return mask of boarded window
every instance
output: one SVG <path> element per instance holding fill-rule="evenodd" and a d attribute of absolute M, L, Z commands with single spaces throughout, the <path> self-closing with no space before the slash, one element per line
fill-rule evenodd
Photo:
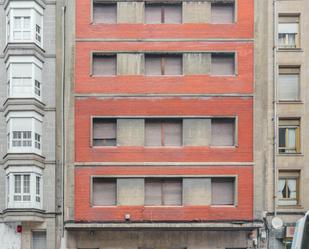
<path fill-rule="evenodd" d="M 231 53 L 232 54 L 224 53 L 213 53 L 211 56 L 211 74 L 214 75 L 234 75 L 235 73 L 235 55 Z"/>
<path fill-rule="evenodd" d="M 159 119 L 151 119 L 145 121 L 145 145 L 148 146 L 181 146 L 182 144 L 182 120 L 178 119 L 163 120 Z"/>
<path fill-rule="evenodd" d="M 294 101 L 299 100 L 300 76 L 300 68 L 298 67 L 286 68 L 288 67 L 280 67 L 279 69 L 278 86 L 278 90 L 279 100 L 284 101 Z"/>
<path fill-rule="evenodd" d="M 178 55 L 174 54 L 175 55 L 153 55 L 149 54 L 148 56 L 146 53 L 145 58 L 145 74 L 148 75 L 182 75 L 182 55 Z"/>
<path fill-rule="evenodd" d="M 152 206 L 169 205 L 173 206 L 174 205 L 181 205 L 182 203 L 182 179 L 158 179 L 154 178 L 152 179 L 145 179 L 145 205 Z"/>
<path fill-rule="evenodd" d="M 94 118 L 93 121 L 93 146 L 116 146 L 116 119 L 110 119 Z"/>
<path fill-rule="evenodd" d="M 211 145 L 216 146 L 234 146 L 235 144 L 235 119 L 233 118 L 215 118 L 211 120 Z"/>
<path fill-rule="evenodd" d="M 116 199 L 117 201 L 116 194 L 116 189 L 117 191 L 116 183 L 116 179 L 110 178 L 93 178 L 93 191 L 92 189 L 93 196 L 92 200 L 93 204 L 93 206 L 112 206 L 116 205 Z"/>
<path fill-rule="evenodd" d="M 234 7 L 234 3 L 212 3 L 211 8 L 211 22 L 214 23 L 219 24 L 234 23 L 235 19 L 234 17 L 235 13 Z"/>
<path fill-rule="evenodd" d="M 35 249 L 45 249 L 47 248 L 46 237 L 46 232 L 42 231 L 38 231 L 36 232 L 32 232 L 32 248 Z"/>
<path fill-rule="evenodd" d="M 146 4 L 145 9 L 145 22 L 148 24 L 161 24 L 165 23 L 174 24 L 181 23 L 182 21 L 182 8 L 181 4 Z"/>
<path fill-rule="evenodd" d="M 227 178 L 212 178 L 211 182 L 212 194 L 212 205 L 234 205 L 235 193 L 235 178 L 230 177 L 230 178 L 225 177 Z"/>
<path fill-rule="evenodd" d="M 115 24 L 117 21 L 117 7 L 116 3 L 104 3 L 97 1 L 96 0 L 93 4 L 93 22 L 96 23 Z"/>
<path fill-rule="evenodd" d="M 93 75 L 99 76 L 112 75 L 116 75 L 116 66 L 117 62 L 116 55 L 106 55 L 94 54 L 93 57 L 93 63 L 92 67 L 93 67 L 92 71 Z"/>
<path fill-rule="evenodd" d="M 279 153 L 299 153 L 300 151 L 300 120 L 298 119 L 280 119 L 279 122 Z"/>

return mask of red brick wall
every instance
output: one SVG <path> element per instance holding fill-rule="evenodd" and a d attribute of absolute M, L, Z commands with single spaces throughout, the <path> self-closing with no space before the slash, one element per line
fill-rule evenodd
<path fill-rule="evenodd" d="M 155 167 L 149 166 L 133 167 L 79 167 L 75 169 L 75 221 L 124 221 L 124 214 L 130 213 L 132 221 L 200 221 L 223 220 L 252 220 L 253 216 L 253 167 L 234 167 L 224 166 L 194 167 L 190 166 L 184 167 L 175 167 L 167 166 Z M 129 174 L 140 175 L 165 175 L 169 176 L 176 175 L 232 175 L 238 177 L 238 205 L 234 207 L 230 206 L 221 207 L 217 206 L 191 206 L 169 207 L 122 206 L 108 207 L 91 207 L 90 200 L 90 182 L 91 176 L 124 175 L 131 175 Z"/>
<path fill-rule="evenodd" d="M 76 34 L 77 38 L 137 38 L 139 39 L 144 38 L 183 38 L 187 39 L 192 38 L 252 38 L 254 29 L 254 0 L 238 0 L 237 18 L 237 22 L 234 24 L 219 24 L 185 24 L 177 25 L 166 24 L 162 25 L 126 24 L 104 25 L 101 24 L 91 25 L 91 0 L 78 0 L 76 3 Z"/>
<path fill-rule="evenodd" d="M 202 42 L 168 42 L 170 43 L 158 42 L 155 43 L 147 42 L 82 42 L 77 44 L 76 49 L 76 74 L 75 91 L 78 93 L 168 93 L 194 94 L 199 93 L 252 93 L 253 89 L 253 47 L 252 43 L 242 43 L 232 42 L 228 43 L 224 42 L 220 43 Z M 237 56 L 237 76 L 190 75 L 180 76 L 146 76 L 140 75 L 132 76 L 91 77 L 91 52 L 96 51 L 142 51 L 223 51 L 236 52 Z"/>
<path fill-rule="evenodd" d="M 233 161 L 235 162 L 252 161 L 252 98 L 213 98 L 119 98 L 98 99 L 94 98 L 82 99 L 76 100 L 75 111 L 75 155 L 76 161 L 82 162 L 119 161 L 127 162 L 158 161 L 178 161 L 195 162 L 220 161 L 224 162 Z M 100 148 L 90 147 L 91 139 L 91 116 L 179 116 L 183 117 L 188 116 L 238 116 L 238 147 L 234 148 L 197 147 L 163 148 L 131 147 L 133 146 L 109 148 L 100 147 Z"/>

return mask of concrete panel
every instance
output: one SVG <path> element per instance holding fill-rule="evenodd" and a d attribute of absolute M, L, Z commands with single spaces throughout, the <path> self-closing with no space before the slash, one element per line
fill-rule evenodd
<path fill-rule="evenodd" d="M 132 53 L 121 53 L 117 54 L 117 74 L 120 75 L 137 75 L 142 74 L 143 70 L 142 71 L 143 65 L 143 58 L 142 54 Z"/>
<path fill-rule="evenodd" d="M 183 205 L 210 205 L 211 203 L 211 179 L 209 178 L 186 178 L 184 179 L 183 180 Z"/>
<path fill-rule="evenodd" d="M 211 18 L 211 3 L 209 2 L 183 2 L 183 22 L 186 23 L 209 23 Z"/>
<path fill-rule="evenodd" d="M 183 142 L 185 146 L 207 146 L 210 144 L 211 136 L 211 119 L 184 119 L 183 122 Z"/>
<path fill-rule="evenodd" d="M 129 206 L 136 205 L 143 205 L 144 203 L 144 179 L 142 178 L 137 178 L 123 179 L 119 178 L 121 179 L 117 179 L 117 204 L 120 205 L 131 205 Z"/>
<path fill-rule="evenodd" d="M 144 17 L 144 2 L 118 2 L 117 5 L 117 22 L 120 23 L 143 23 Z"/>
<path fill-rule="evenodd" d="M 198 74 L 208 74 L 210 73 L 210 69 L 211 57 L 210 53 L 185 53 L 183 57 L 184 59 L 184 73 L 185 75 Z"/>
<path fill-rule="evenodd" d="M 118 119 L 117 124 L 117 144 L 120 146 L 143 146 L 144 144 L 144 119 Z"/>

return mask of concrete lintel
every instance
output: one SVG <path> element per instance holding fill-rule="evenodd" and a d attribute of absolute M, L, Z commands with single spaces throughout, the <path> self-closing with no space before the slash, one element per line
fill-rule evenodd
<path fill-rule="evenodd" d="M 115 229 L 119 230 L 120 229 L 166 229 L 178 230 L 187 229 L 197 230 L 201 229 L 210 230 L 250 230 L 264 227 L 263 222 L 253 222 L 243 221 L 238 223 L 226 222 L 203 222 L 195 223 L 191 222 L 183 223 L 164 223 L 166 222 L 158 223 L 66 223 L 64 227 L 68 230 L 91 229 L 104 229 L 106 230 L 111 229 L 111 230 Z"/>

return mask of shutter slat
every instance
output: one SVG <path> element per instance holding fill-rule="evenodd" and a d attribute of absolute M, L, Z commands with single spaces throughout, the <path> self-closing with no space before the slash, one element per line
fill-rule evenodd
<path fill-rule="evenodd" d="M 181 146 L 182 144 L 182 121 L 180 120 L 167 120 L 169 121 L 164 121 L 163 125 L 164 133 L 164 145 L 167 146 Z"/>
<path fill-rule="evenodd" d="M 164 57 L 165 61 L 165 75 L 182 75 L 182 56 L 178 55 L 169 55 L 171 56 L 166 56 Z"/>
<path fill-rule="evenodd" d="M 233 146 L 235 142 L 235 119 L 231 118 L 219 118 L 217 119 L 212 119 L 211 128 L 211 145 L 218 146 Z"/>
<path fill-rule="evenodd" d="M 93 19 L 94 23 L 100 23 L 113 24 L 117 22 L 117 6 L 116 4 L 98 3 L 94 3 L 93 6 Z"/>
<path fill-rule="evenodd" d="M 232 23 L 234 22 L 234 4 L 226 3 L 228 4 L 212 4 L 211 9 L 211 22 L 219 24 Z"/>
<path fill-rule="evenodd" d="M 211 74 L 216 75 L 234 75 L 235 73 L 235 62 L 234 55 L 230 54 L 212 54 L 211 61 Z"/>
<path fill-rule="evenodd" d="M 162 181 L 159 179 L 145 179 L 145 205 L 147 206 L 151 206 L 151 205 L 155 206 L 162 205 Z"/>
<path fill-rule="evenodd" d="M 111 206 L 116 205 L 116 179 L 97 178 L 93 178 L 93 205 L 98 206 Z"/>
<path fill-rule="evenodd" d="M 163 205 L 181 205 L 182 203 L 182 180 L 180 179 L 166 179 L 164 180 L 163 181 Z"/>
<path fill-rule="evenodd" d="M 180 23 L 182 23 L 182 9 L 181 5 L 177 4 L 172 4 L 170 5 L 166 5 L 164 6 L 165 16 L 165 23 L 175 24 Z"/>
<path fill-rule="evenodd" d="M 161 69 L 161 60 L 162 60 L 161 56 L 153 55 L 145 55 L 145 74 L 148 75 L 160 75 L 162 74 Z"/>
<path fill-rule="evenodd" d="M 159 120 L 146 120 L 145 125 L 145 146 L 160 146 L 162 145 L 161 138 L 161 121 Z"/>
<path fill-rule="evenodd" d="M 212 205 L 233 205 L 234 203 L 234 179 L 232 178 L 213 178 L 211 183 L 212 191 Z"/>
<path fill-rule="evenodd" d="M 93 58 L 93 75 L 116 75 L 116 55 L 94 55 Z"/>
<path fill-rule="evenodd" d="M 98 119 L 94 119 L 93 124 L 93 138 L 96 139 L 115 139 L 116 137 L 116 120 L 110 120 Z"/>
<path fill-rule="evenodd" d="M 145 19 L 147 24 L 157 24 L 161 23 L 161 6 L 159 5 L 146 5 L 145 10 Z"/>

